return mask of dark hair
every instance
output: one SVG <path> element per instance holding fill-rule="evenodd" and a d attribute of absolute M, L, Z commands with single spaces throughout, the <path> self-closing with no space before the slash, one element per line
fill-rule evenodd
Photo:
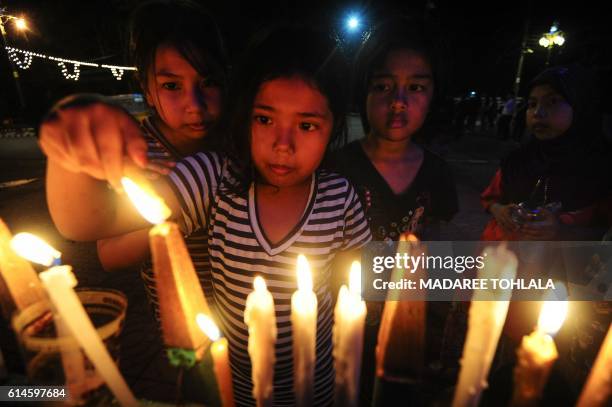
<path fill-rule="evenodd" d="M 245 192 L 256 176 L 251 157 L 250 139 L 251 127 L 251 117 L 254 101 L 257 93 L 264 82 L 278 78 L 298 76 L 310 84 L 325 96 L 333 116 L 333 127 L 327 152 L 334 146 L 343 144 L 346 140 L 347 131 L 346 118 L 348 100 L 348 68 L 335 43 L 330 36 L 315 29 L 296 25 L 284 25 L 274 27 L 254 36 L 232 78 L 232 84 L 229 98 L 233 103 L 225 113 L 224 126 L 229 133 L 229 144 L 227 148 L 240 167 L 240 172 L 234 190 L 237 193 Z"/>
<path fill-rule="evenodd" d="M 130 20 L 129 33 L 129 56 L 138 71 L 138 79 L 142 88 L 146 90 L 149 71 L 155 61 L 156 49 L 164 43 L 173 46 L 194 68 L 200 75 L 208 77 L 217 82 L 222 87 L 226 87 L 226 80 L 228 66 L 227 55 L 221 34 L 212 16 L 199 5 L 188 0 L 152 0 L 139 5 L 133 12 Z"/>
<path fill-rule="evenodd" d="M 366 103 L 371 77 L 375 70 L 381 68 L 388 54 L 394 50 L 407 49 L 414 50 L 425 58 L 429 63 L 432 69 L 434 85 L 434 95 L 424 127 L 428 122 L 432 111 L 441 100 L 447 86 L 446 57 L 446 46 L 441 36 L 440 30 L 431 22 L 422 18 L 401 16 L 388 19 L 374 28 L 358 52 L 352 78 L 354 92 L 353 99 L 359 111 L 364 132 L 369 133 L 370 127 L 367 117 Z"/>

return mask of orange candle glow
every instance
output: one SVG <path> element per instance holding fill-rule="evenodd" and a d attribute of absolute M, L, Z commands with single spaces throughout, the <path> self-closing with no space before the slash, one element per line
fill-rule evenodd
<path fill-rule="evenodd" d="M 561 327 L 567 314 L 568 306 L 567 301 L 545 301 L 541 309 L 537 327 L 530 335 L 523 337 L 521 345 L 517 352 L 517 363 L 514 373 L 514 391 L 512 404 L 516 406 L 535 405 L 541 397 L 543 389 L 547 381 L 552 366 L 558 355 L 556 347 L 552 337 Z"/>
<path fill-rule="evenodd" d="M 24 309 L 34 303 L 47 298 L 46 294 L 35 271 L 29 263 L 19 255 L 15 251 L 11 244 L 13 237 L 5 223 L 0 218 L 0 280 L 0 302 L 6 318 L 10 318 L 10 316 L 15 310 L 19 311 Z"/>
<path fill-rule="evenodd" d="M 180 230 L 176 224 L 165 220 L 171 215 L 170 211 L 161 198 L 157 196 L 150 188 L 133 182 L 130 178 L 124 177 L 121 184 L 134 205 L 144 218 L 155 225 L 150 231 L 149 236 L 153 262 L 153 268 L 157 291 L 164 342 L 168 347 L 194 350 L 197 358 L 200 359 L 209 344 L 210 340 L 197 325 L 196 316 L 200 313 L 211 315 L 201 286 Z"/>
<path fill-rule="evenodd" d="M 219 329 L 211 318 L 203 314 L 197 314 L 197 323 L 202 330 L 213 342 L 211 346 L 211 353 L 213 360 L 215 374 L 219 388 L 222 405 L 226 407 L 233 407 L 235 404 L 233 394 L 232 377 L 229 357 L 228 342 L 226 338 L 221 337 Z"/>

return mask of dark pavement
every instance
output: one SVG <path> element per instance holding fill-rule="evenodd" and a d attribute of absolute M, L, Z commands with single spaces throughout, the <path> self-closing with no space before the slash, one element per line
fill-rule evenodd
<path fill-rule="evenodd" d="M 37 234 L 62 252 L 64 263 L 72 265 L 81 287 L 105 287 L 118 289 L 127 295 L 129 304 L 126 321 L 121 335 L 121 370 L 137 397 L 156 400 L 171 401 L 175 400 L 177 371 L 168 365 L 156 325 L 148 308 L 142 283 L 137 272 L 104 273 L 96 256 L 95 243 L 79 243 L 66 240 L 59 235 L 52 223 L 47 209 L 44 188 L 44 161 L 35 150 L 35 140 L 31 138 L 17 142 L 8 143 L 0 137 L 0 216 L 14 233 L 25 231 Z M 477 240 L 489 217 L 480 207 L 479 194 L 488 183 L 499 163 L 499 159 L 518 144 L 511 142 L 501 142 L 488 134 L 469 134 L 458 140 L 438 140 L 430 148 L 444 157 L 450 164 L 454 174 L 460 201 L 460 211 L 450 224 L 442 229 L 443 240 Z M 351 129 L 357 129 L 356 117 L 351 117 Z M 26 157 L 22 156 L 25 145 Z"/>

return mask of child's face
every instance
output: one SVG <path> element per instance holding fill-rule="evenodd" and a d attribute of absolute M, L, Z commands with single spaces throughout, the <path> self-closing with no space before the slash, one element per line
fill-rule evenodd
<path fill-rule="evenodd" d="M 409 49 L 402 49 L 389 52 L 382 67 L 374 72 L 370 81 L 367 99 L 367 118 L 374 136 L 394 141 L 406 141 L 424 124 L 434 92 L 434 86 L 432 70 L 430 64 L 421 54 Z"/>
<path fill-rule="evenodd" d="M 329 108 L 327 100 L 318 90 L 298 76 L 270 80 L 262 84 L 255 98 L 251 118 L 251 155 L 258 173 L 267 183 L 279 187 L 291 187 L 310 181 L 310 176 L 318 167 L 324 155 L 333 127 L 333 115 Z"/>
<path fill-rule="evenodd" d="M 565 133 L 570 128 L 573 118 L 573 109 L 561 94 L 549 85 L 539 85 L 532 89 L 527 103 L 526 120 L 527 127 L 535 136 L 538 140 L 548 140 L 553 139 Z"/>
<path fill-rule="evenodd" d="M 200 138 L 206 135 L 207 131 L 219 116 L 221 103 L 221 91 L 218 85 L 201 76 L 193 67 L 174 47 L 167 45 L 161 45 L 156 52 L 154 65 L 149 71 L 146 95 L 147 101 L 154 108 L 165 125 L 174 133 L 185 138 Z"/>

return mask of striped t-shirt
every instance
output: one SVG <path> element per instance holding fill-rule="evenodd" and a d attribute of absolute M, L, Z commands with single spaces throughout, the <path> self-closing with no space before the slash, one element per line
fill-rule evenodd
<path fill-rule="evenodd" d="M 187 234 L 208 227 L 213 295 L 217 313 L 216 318 L 228 340 L 235 398 L 237 405 L 253 405 L 250 358 L 248 352 L 248 329 L 244 321 L 244 312 L 247 295 L 252 291 L 254 277 L 261 274 L 274 298 L 278 333 L 276 348 L 276 362 L 274 376 L 274 406 L 294 406 L 291 322 L 291 296 L 297 288 L 296 275 L 296 261 L 298 254 L 304 254 L 309 259 L 313 275 L 313 287 L 318 299 L 318 310 L 314 399 L 316 405 L 329 405 L 333 403 L 334 377 L 332 350 L 332 298 L 329 285 L 332 259 L 341 251 L 361 247 L 371 239 L 370 231 L 355 190 L 346 179 L 336 174 L 318 170 L 312 177 L 309 199 L 301 219 L 294 229 L 281 242 L 274 244 L 268 241 L 258 220 L 254 185 L 242 197 L 229 193 L 226 187 L 235 181 L 236 169 L 231 160 L 213 153 L 199 153 L 180 162 L 171 174 L 171 185 L 181 204 L 183 226 Z"/>
<path fill-rule="evenodd" d="M 208 238 L 206 229 L 203 229 L 190 235 L 185 241 L 196 272 L 208 301 L 213 301 L 210 297 L 211 293 L 210 263 L 208 253 Z M 176 150 L 159 129 L 157 129 L 150 118 L 146 116 L 141 123 L 141 130 L 147 143 L 147 156 L 150 161 L 164 162 L 165 161 L 180 161 L 184 157 Z M 157 295 L 156 284 L 153 272 L 151 259 L 149 258 L 141 265 L 140 274 L 145 286 L 145 291 L 149 302 L 153 310 L 156 320 L 160 322 L 159 308 L 159 304 Z"/>

